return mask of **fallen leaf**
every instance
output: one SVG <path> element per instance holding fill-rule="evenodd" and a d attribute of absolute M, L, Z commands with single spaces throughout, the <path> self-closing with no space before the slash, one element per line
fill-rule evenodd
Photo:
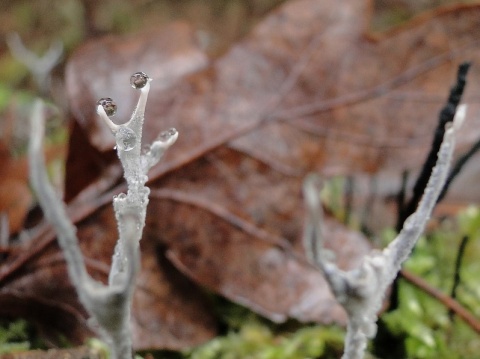
<path fill-rule="evenodd" d="M 12 155 L 5 144 L 0 141 L 0 215 L 5 215 L 8 222 L 8 233 L 15 236 L 23 227 L 28 214 L 34 201 L 30 190 L 28 177 L 27 160 L 24 155 L 16 158 Z M 47 149 L 46 158 L 47 163 L 51 163 L 52 159 L 60 159 L 64 158 L 64 146 L 52 146 Z"/>
<path fill-rule="evenodd" d="M 167 187 L 152 192 L 151 218 L 153 223 L 148 226 L 148 230 L 156 234 L 156 238 L 166 244 L 169 249 L 167 253 L 169 259 L 184 273 L 197 282 L 257 312 L 275 322 L 283 322 L 290 318 L 305 322 L 315 321 L 321 323 L 346 323 L 345 314 L 332 297 L 324 279 L 319 271 L 306 263 L 305 259 L 293 250 L 288 241 L 258 227 L 207 198 L 197 195 L 193 189 L 172 189 Z M 326 222 L 325 233 L 327 240 L 326 246 L 338 254 L 337 259 L 343 268 L 351 268 L 359 264 L 359 259 L 369 251 L 370 247 L 364 237 L 356 232 L 349 231 L 331 219 Z"/>
<path fill-rule="evenodd" d="M 86 315 L 84 309 L 78 304 L 77 295 L 68 278 L 63 257 L 55 242 L 51 241 L 47 243 L 35 241 L 25 245 L 12 248 L 7 259 L 3 260 L 0 269 L 0 316 L 14 318 L 20 317 L 25 318 L 37 324 L 41 333 L 48 341 L 57 342 L 58 336 L 66 333 L 69 338 L 79 343 L 79 338 L 83 339 L 93 334 L 88 328 L 85 319 Z M 42 235 L 49 235 L 43 231 Z"/>
<path fill-rule="evenodd" d="M 16 233 L 22 228 L 25 218 L 32 203 L 32 197 L 28 185 L 26 166 L 25 161 L 16 161 L 12 159 L 8 149 L 0 142 L 0 214 L 7 216 L 8 222 L 8 228 L 10 233 Z"/>
<path fill-rule="evenodd" d="M 78 301 L 76 292 L 69 281 L 63 256 L 57 245 L 52 232 L 45 228 L 40 228 L 40 232 L 21 248 L 16 248 L 2 264 L 0 268 L 0 315 L 10 317 L 25 317 L 38 325 L 42 334 L 52 342 L 57 342 L 59 336 L 67 336 L 73 343 L 80 344 L 94 334 L 88 327 L 86 313 Z M 163 248 L 147 238 L 142 243 L 142 271 L 138 278 L 132 313 L 134 338 L 136 347 L 145 349 L 155 347 L 177 349 L 201 343 L 210 338 L 216 333 L 216 323 L 207 303 L 198 287 L 179 274 L 177 270 L 162 258 Z M 106 282 L 113 250 L 117 237 L 116 225 L 112 206 L 104 206 L 97 209 L 94 215 L 77 223 L 78 235 L 89 273 L 97 280 Z M 190 300 L 192 295 L 196 297 L 195 301 Z"/>
<path fill-rule="evenodd" d="M 133 323 L 134 343 L 137 348 L 160 348 L 179 349 L 200 344 L 214 337 L 217 333 L 217 321 L 208 299 L 201 288 L 181 274 L 167 259 L 165 255 L 165 247 L 155 242 L 155 235 L 146 232 L 142 242 L 142 270 L 137 280 L 137 285 L 134 297 L 133 310 Z"/>

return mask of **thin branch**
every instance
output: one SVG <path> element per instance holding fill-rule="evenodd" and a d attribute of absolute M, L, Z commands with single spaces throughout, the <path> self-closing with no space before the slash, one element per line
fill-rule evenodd
<path fill-rule="evenodd" d="M 403 225 L 404 221 L 400 221 L 400 217 L 403 217 L 403 213 L 406 213 L 406 197 L 407 187 L 409 172 L 405 170 L 403 171 L 402 172 L 400 189 L 396 197 L 397 208 L 398 212 L 398 216 L 399 218 L 396 225 L 396 230 L 398 233 L 401 229 Z"/>
<path fill-rule="evenodd" d="M 31 124 L 29 156 L 30 179 L 44 211 L 44 215 L 57 230 L 59 242 L 66 259 L 69 264 L 68 269 L 70 277 L 76 288 L 81 288 L 88 275 L 83 260 L 76 236 L 76 230 L 71 223 L 66 213 L 64 203 L 60 200 L 58 195 L 50 184 L 47 174 L 45 162 L 43 155 L 43 142 L 45 126 L 45 120 L 43 103 L 40 99 L 34 103 Z"/>
<path fill-rule="evenodd" d="M 39 56 L 25 47 L 18 33 L 12 33 L 7 35 L 7 44 L 12 54 L 16 60 L 24 64 L 32 73 L 36 83 L 41 92 L 45 94 L 48 90 L 50 85 L 50 76 L 53 69 L 59 62 L 61 60 L 63 53 L 63 45 L 61 41 L 57 41 L 53 43 L 43 56 Z"/>
<path fill-rule="evenodd" d="M 354 198 L 354 193 L 355 181 L 354 176 L 350 175 L 346 176 L 345 180 L 344 189 L 345 194 L 344 197 L 344 204 L 345 212 L 343 222 L 348 226 L 350 223 L 352 215 L 352 211 Z"/>
<path fill-rule="evenodd" d="M 469 240 L 469 236 L 466 235 L 462 237 L 458 250 L 455 262 L 454 273 L 453 283 L 450 295 L 452 299 L 456 299 L 457 289 L 461 281 L 460 272 L 461 267 L 465 252 L 466 246 Z M 450 318 L 452 318 L 454 313 L 451 309 L 449 313 Z"/>
<path fill-rule="evenodd" d="M 456 84 L 451 88 L 447 103 L 440 113 L 438 123 L 429 153 L 418 177 L 413 189 L 413 196 L 400 214 L 397 223 L 397 228 L 401 227 L 408 216 L 410 216 L 415 210 L 422 196 L 427 185 L 428 180 L 437 160 L 437 155 L 444 136 L 446 124 L 453 121 L 457 108 L 459 104 L 465 88 L 467 74 L 470 67 L 470 63 L 463 63 L 458 68 Z"/>
<path fill-rule="evenodd" d="M 399 272 L 402 264 L 409 256 L 424 229 L 438 198 L 447 177 L 455 143 L 455 134 L 465 117 L 465 109 L 461 108 L 455 116 L 453 125 L 448 124 L 438 154 L 438 158 L 430 176 L 422 198 L 416 210 L 405 222 L 403 228 L 395 240 L 381 252 L 373 252 L 364 258 L 359 268 L 347 271 L 340 270 L 335 263 L 330 261 L 326 255 L 323 246 L 321 208 L 319 196 L 318 180 L 311 176 L 307 177 L 304 186 L 305 201 L 307 206 L 308 219 L 306 227 L 307 255 L 324 274 L 337 300 L 344 308 L 348 315 L 347 334 L 343 359 L 358 359 L 363 358 L 368 339 L 375 335 L 377 314 L 381 307 L 385 293 Z"/>
<path fill-rule="evenodd" d="M 480 321 L 472 315 L 469 311 L 448 295 L 433 287 L 423 279 L 404 269 L 401 269 L 401 274 L 404 279 L 421 289 L 427 294 L 436 299 L 452 311 L 476 332 L 480 334 Z"/>
<path fill-rule="evenodd" d="M 110 346 L 112 359 L 132 359 L 132 338 L 130 326 L 130 309 L 136 277 L 140 264 L 139 243 L 145 223 L 146 209 L 148 202 L 149 189 L 145 185 L 148 179 L 146 173 L 161 157 L 167 148 L 175 142 L 178 136 L 176 130 L 171 130 L 167 133 L 163 133 L 152 145 L 152 149 L 145 155 L 141 154 L 141 135 L 144 119 L 143 115 L 151 80 L 144 73 L 136 73 L 132 77 L 142 75 L 146 83 L 134 87 L 142 91 L 137 106 L 129 122 L 123 125 L 110 127 L 116 139 L 118 156 L 122 163 L 125 178 L 128 184 L 128 192 L 114 197 L 113 203 L 118 226 L 119 236 L 114 252 L 107 285 L 97 282 L 87 272 L 76 234 L 75 228 L 69 220 L 64 203 L 58 198 L 47 177 L 42 145 L 44 134 L 44 122 L 43 105 L 41 101 L 36 101 L 31 119 L 31 139 L 29 151 L 31 180 L 46 218 L 51 222 L 57 233 L 59 243 L 64 254 L 69 275 L 77 291 L 80 300 L 91 316 L 91 324 Z M 109 124 L 108 116 L 113 115 L 116 107 L 111 99 L 100 99 L 97 109 L 101 118 Z M 108 105 L 108 113 L 104 110 Z"/>
<path fill-rule="evenodd" d="M 439 202 L 443 199 L 454 180 L 462 170 L 467 163 L 480 149 L 480 138 L 471 148 L 456 161 L 447 179 L 443 189 L 439 197 L 438 202 Z"/>

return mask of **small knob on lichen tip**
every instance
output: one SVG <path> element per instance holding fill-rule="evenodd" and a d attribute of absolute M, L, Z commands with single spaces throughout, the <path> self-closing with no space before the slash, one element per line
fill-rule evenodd
<path fill-rule="evenodd" d="M 161 141 L 162 142 L 167 142 L 171 140 L 172 138 L 172 137 L 176 136 L 178 132 L 177 131 L 175 128 L 169 128 L 171 129 L 161 132 L 157 138 L 157 140 Z"/>
<path fill-rule="evenodd" d="M 135 89 L 141 89 L 146 86 L 146 85 L 150 79 L 144 72 L 137 72 L 133 74 L 130 79 L 131 86 Z"/>
<path fill-rule="evenodd" d="M 111 99 L 113 98 L 101 98 L 101 99 L 97 101 L 97 107 L 98 105 L 102 106 L 105 111 L 106 115 L 110 117 L 115 115 L 117 110 L 117 106 L 113 100 Z"/>

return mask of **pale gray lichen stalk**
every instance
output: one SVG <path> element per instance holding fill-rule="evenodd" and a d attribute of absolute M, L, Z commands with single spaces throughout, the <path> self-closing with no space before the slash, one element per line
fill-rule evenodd
<path fill-rule="evenodd" d="M 140 98 L 131 118 L 127 123 L 120 125 L 113 123 L 109 117 L 115 114 L 116 106 L 111 98 L 103 98 L 97 102 L 97 112 L 113 132 L 116 142 L 116 149 L 124 170 L 124 174 L 128 187 L 128 192 L 114 197 L 113 204 L 118 227 L 119 237 L 115 248 L 107 286 L 95 280 L 87 273 L 74 228 L 69 220 L 63 202 L 59 200 L 47 177 L 42 150 L 44 131 L 44 122 L 43 105 L 40 100 L 35 103 L 31 123 L 31 140 L 29 152 L 31 181 L 46 217 L 56 229 L 58 240 L 65 257 L 70 278 L 76 289 L 81 302 L 91 315 L 90 320 L 93 328 L 98 331 L 110 346 L 112 358 L 132 359 L 132 347 L 130 323 L 130 310 L 134 288 L 135 277 L 139 267 L 139 244 L 144 226 L 148 201 L 149 190 L 146 186 L 148 170 L 159 161 L 165 151 L 176 141 L 178 134 L 174 128 L 162 133 L 143 154 L 141 144 L 145 109 L 151 81 L 145 73 L 139 72 L 132 76 L 131 83 L 134 88 L 140 90 Z"/>
<path fill-rule="evenodd" d="M 60 61 L 63 54 L 63 45 L 61 41 L 57 41 L 52 44 L 43 56 L 39 56 L 27 48 L 25 46 L 18 33 L 11 33 L 6 36 L 7 44 L 12 54 L 16 60 L 24 64 L 31 72 L 38 87 L 43 94 L 47 93 L 50 85 L 50 81 L 52 70 Z"/>
<path fill-rule="evenodd" d="M 412 250 L 422 233 L 440 194 L 447 178 L 455 143 L 455 134 L 465 118 L 466 106 L 459 106 L 453 124 L 448 124 L 435 166 L 417 209 L 405 222 L 403 228 L 394 241 L 382 251 L 375 251 L 364 258 L 360 266 L 352 270 L 343 271 L 331 260 L 332 254 L 323 248 L 322 221 L 322 212 L 319 194 L 319 180 L 315 175 L 311 175 L 304 181 L 304 194 L 308 215 L 304 238 L 304 243 L 309 261 L 320 269 L 324 274 L 335 297 L 347 312 L 348 320 L 344 354 L 342 359 L 359 359 L 363 358 L 368 339 L 373 337 L 376 333 L 376 328 L 377 315 L 380 310 L 386 292 L 400 270 L 402 264 L 410 255 Z"/>

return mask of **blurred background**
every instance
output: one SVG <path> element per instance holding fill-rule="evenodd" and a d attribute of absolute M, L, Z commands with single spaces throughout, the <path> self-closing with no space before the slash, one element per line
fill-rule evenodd
<path fill-rule="evenodd" d="M 33 99 L 40 95 L 55 105 L 51 110 L 55 116 L 48 123 L 47 155 L 51 178 L 60 192 L 63 188 L 64 166 L 69 129 L 69 110 L 65 96 L 64 77 L 65 65 L 73 52 L 89 40 L 111 34 L 131 34 L 158 27 L 176 20 L 184 20 L 193 26 L 198 43 L 211 58 L 220 57 L 234 43 L 240 39 L 270 11 L 287 0 L 89 0 L 0 0 L 0 176 L 9 171 L 8 183 L 0 181 L 0 215 L 4 208 L 24 214 L 33 201 L 27 187 L 18 184 L 27 180 L 25 157 L 28 130 L 26 124 Z M 443 6 L 476 3 L 480 1 L 468 0 L 461 1 L 447 0 L 372 0 L 372 17 L 369 30 L 374 34 L 384 32 L 403 24 L 416 15 Z M 32 52 L 41 55 L 62 47 L 49 78 L 43 83 L 33 76 L 27 67 L 11 50 L 20 43 Z M 438 266 L 438 251 L 446 251 L 435 247 L 429 251 L 425 243 L 420 243 L 419 259 L 410 266 L 420 271 L 427 266 Z M 245 330 L 244 335 L 267 342 L 274 347 L 279 343 L 278 338 L 263 326 L 255 326 L 262 320 L 257 318 L 254 325 Z M 414 326 L 404 325 L 417 335 L 416 340 L 421 343 L 419 352 L 429 345 L 429 340 L 423 333 L 431 329 L 421 327 L 426 317 L 419 317 Z M 338 330 L 321 334 L 307 330 L 298 335 L 308 338 L 324 335 L 338 346 L 342 341 Z M 10 212 L 8 216 L 10 233 L 15 233 L 20 230 L 25 219 Z M 475 306 L 480 294 L 474 292 L 472 302 Z M 0 232 L 0 259 L 2 247 L 6 247 Z M 474 342 L 476 338 L 468 332 L 469 343 Z M 246 320 L 234 315 L 231 322 Z M 438 337 L 434 345 L 440 345 L 444 337 Z M 399 315 L 394 320 L 402 321 L 405 316 Z M 11 206 L 10 200 L 18 201 L 17 206 Z M 480 217 L 478 210 L 474 216 L 477 221 Z M 393 237 L 393 230 L 385 236 Z M 438 236 L 438 244 L 444 239 Z M 440 305 L 434 309 L 444 310 Z M 1 232 L 6 225 L 0 225 Z M 240 308 L 242 316 L 246 313 Z M 205 354 L 204 358 L 212 358 Z"/>

